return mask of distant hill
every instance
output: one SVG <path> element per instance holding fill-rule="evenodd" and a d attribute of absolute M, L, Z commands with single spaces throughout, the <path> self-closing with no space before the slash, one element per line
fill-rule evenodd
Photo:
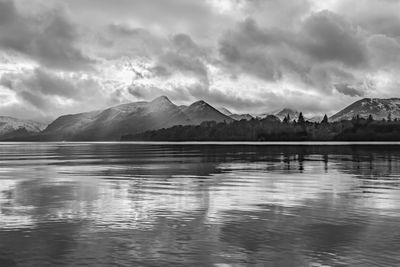
<path fill-rule="evenodd" d="M 238 121 L 245 119 L 246 120 L 250 120 L 255 117 L 251 116 L 253 115 L 247 114 L 231 114 L 230 117 L 235 120 Z"/>
<path fill-rule="evenodd" d="M 246 120 L 250 120 L 255 117 L 251 116 L 253 115 L 247 114 L 235 114 L 233 113 L 229 110 L 223 107 L 219 107 L 217 110 L 221 112 L 223 114 L 230 117 L 231 118 L 236 121 L 239 121 L 244 119 Z"/>
<path fill-rule="evenodd" d="M 291 121 L 299 119 L 298 118 L 300 113 L 299 111 L 288 108 L 284 108 L 284 109 L 274 114 L 273 114 L 281 120 L 283 120 L 288 114 L 290 117 Z"/>
<path fill-rule="evenodd" d="M 286 116 L 289 115 L 291 121 L 296 120 L 297 120 L 300 113 L 299 111 L 288 108 L 284 108 L 284 109 L 272 112 L 260 114 L 257 117 L 264 118 L 270 115 L 277 116 L 275 117 L 279 118 L 282 122 Z"/>
<path fill-rule="evenodd" d="M 350 105 L 337 113 L 330 118 L 331 121 L 350 120 L 354 117 L 358 115 L 362 118 L 367 118 L 370 114 L 376 120 L 387 119 L 390 113 L 392 118 L 400 118 L 400 98 L 381 99 L 375 98 L 364 98 Z"/>
<path fill-rule="evenodd" d="M 225 115 L 204 101 L 201 100 L 196 102 L 185 108 L 181 109 L 184 114 L 189 118 L 193 125 L 194 124 L 199 124 L 205 121 L 227 122 L 231 122 L 234 120 L 233 119 L 226 115 Z"/>
<path fill-rule="evenodd" d="M 141 101 L 124 104 L 102 110 L 61 116 L 51 123 L 44 130 L 44 125 L 31 121 L 26 121 L 8 117 L 0 117 L 0 140 L 53 141 L 105 141 L 120 140 L 121 136 L 132 135 L 140 133 L 178 126 L 199 125 L 206 121 L 214 121 L 218 123 L 226 123 L 252 121 L 253 116 L 249 114 L 234 114 L 226 108 L 215 108 L 203 100 L 197 101 L 189 105 L 178 106 L 173 103 L 164 95 L 151 101 Z M 350 120 L 358 115 L 362 119 L 372 115 L 373 119 L 378 121 L 389 118 L 389 113 L 392 119 L 400 118 L 400 98 L 383 99 L 365 98 L 350 105 L 330 118 L 329 122 L 345 120 Z M 289 108 L 285 108 L 279 111 L 258 115 L 257 121 L 262 121 L 272 123 L 282 122 L 286 116 L 290 115 L 290 123 L 298 120 L 300 112 Z M 320 123 L 323 117 L 316 116 L 310 119 L 305 118 L 306 121 Z M 248 126 L 247 124 L 235 124 L 235 127 Z"/>
<path fill-rule="evenodd" d="M 174 104 L 165 96 L 161 96 L 150 102 L 134 102 L 113 107 L 104 110 L 61 116 L 49 125 L 41 134 L 41 139 L 48 140 L 119 140 L 122 135 L 129 134 L 133 134 L 145 131 L 171 127 L 177 125 L 197 125 L 204 121 L 229 122 L 234 120 L 221 113 L 204 101 L 198 101 L 189 106 L 178 106 Z"/>
<path fill-rule="evenodd" d="M 134 102 L 113 107 L 103 110 L 77 114 L 61 116 L 53 122 L 43 131 L 42 135 L 45 139 L 56 140 L 118 140 L 121 135 L 129 133 L 136 133 L 148 130 L 164 128 L 170 127 L 176 125 L 187 125 L 192 123 L 190 119 L 182 112 L 180 108 L 172 103 L 168 98 L 163 96 L 157 98 L 150 102 Z"/>
<path fill-rule="evenodd" d="M 322 121 L 323 120 L 323 116 L 313 116 L 313 117 L 306 119 L 306 120 L 310 122 L 314 122 L 318 123 Z"/>
<path fill-rule="evenodd" d="M 34 121 L 28 120 L 23 120 L 11 117 L 4 116 L 0 116 L 0 140 L 3 140 L 16 137 L 24 137 L 38 134 L 40 132 L 45 128 L 45 125 Z"/>

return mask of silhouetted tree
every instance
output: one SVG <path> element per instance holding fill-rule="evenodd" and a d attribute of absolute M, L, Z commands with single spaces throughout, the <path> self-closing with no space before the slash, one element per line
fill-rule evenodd
<path fill-rule="evenodd" d="M 321 120 L 321 124 L 328 124 L 328 118 L 326 114 L 325 114 L 322 121 Z"/>
<path fill-rule="evenodd" d="M 299 115 L 298 122 L 300 124 L 304 124 L 305 122 L 304 116 L 303 115 L 301 111 Z"/>
<path fill-rule="evenodd" d="M 352 117 L 352 121 L 356 121 L 356 122 L 360 121 L 360 115 L 358 114 Z"/>
<path fill-rule="evenodd" d="M 370 114 L 368 118 L 368 121 L 371 122 L 373 121 L 373 118 L 371 114 Z"/>
<path fill-rule="evenodd" d="M 392 121 L 392 116 L 390 112 L 389 113 L 387 117 L 387 121 L 390 122 Z"/>
<path fill-rule="evenodd" d="M 291 115 L 287 114 L 284 119 L 283 122 L 286 123 L 290 123 L 290 116 Z"/>
<path fill-rule="evenodd" d="M 395 120 L 391 122 L 378 120 L 373 121 L 372 115 L 369 116 L 367 120 L 355 115 L 352 121 L 345 120 L 334 122 L 326 122 L 325 115 L 323 121 L 327 123 L 321 127 L 316 123 L 306 123 L 302 114 L 299 114 L 298 123 L 289 123 L 287 115 L 285 118 L 286 123 L 282 123 L 277 117 L 271 116 L 264 119 L 259 118 L 248 121 L 236 121 L 229 123 L 204 122 L 198 125 L 175 126 L 170 128 L 150 131 L 142 133 L 124 136 L 121 140 L 150 141 L 257 141 L 307 141 L 311 140 L 322 141 L 334 140 L 351 141 L 400 141 L 400 122 Z"/>

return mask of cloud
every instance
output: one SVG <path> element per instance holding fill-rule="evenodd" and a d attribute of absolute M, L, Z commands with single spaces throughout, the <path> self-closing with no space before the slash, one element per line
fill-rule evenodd
<path fill-rule="evenodd" d="M 136 98 L 141 99 L 150 100 L 154 98 L 154 96 L 159 96 L 164 95 L 168 97 L 173 101 L 177 103 L 186 102 L 190 101 L 192 98 L 190 92 L 191 87 L 182 87 L 182 86 L 175 88 L 172 90 L 166 88 L 162 88 L 153 86 L 133 85 L 128 88 L 129 93 Z"/>
<path fill-rule="evenodd" d="M 337 91 L 345 95 L 346 95 L 350 96 L 355 97 L 355 96 L 360 97 L 364 96 L 364 93 L 361 91 L 355 88 L 354 88 L 348 84 L 343 84 L 343 83 L 341 84 L 336 84 L 335 87 Z"/>
<path fill-rule="evenodd" d="M 226 63 L 225 68 L 232 71 L 236 75 L 242 73 L 247 73 L 268 81 L 277 79 L 281 76 L 280 71 L 275 65 L 275 60 L 279 60 L 274 57 L 274 46 L 280 45 L 285 41 L 280 32 L 275 32 L 268 29 L 264 30 L 260 29 L 253 19 L 247 19 L 243 22 L 238 24 L 236 28 L 227 32 L 222 38 L 219 43 L 219 52 L 224 62 Z"/>
<path fill-rule="evenodd" d="M 267 25 L 272 28 L 293 28 L 298 24 L 302 17 L 308 15 L 311 10 L 312 6 L 311 1 L 305 0 L 287 0 L 283 1 L 269 0 L 244 0 L 245 4 L 244 9 L 245 10 L 244 17 L 252 17 L 262 25 Z"/>
<path fill-rule="evenodd" d="M 175 49 L 178 53 L 184 54 L 190 56 L 203 56 L 205 55 L 205 51 L 195 43 L 189 35 L 180 33 L 173 36 L 172 41 L 172 43 Z"/>
<path fill-rule="evenodd" d="M 225 28 L 225 25 L 229 25 L 232 18 L 228 15 L 221 14 L 211 5 L 211 1 L 185 0 L 171 0 L 167 1 L 163 0 L 118 0 L 118 3 L 107 0 L 58 0 L 58 2 L 66 3 L 74 13 L 77 18 L 84 21 L 89 24 L 103 24 L 106 18 L 117 23 L 128 22 L 135 27 L 144 28 L 164 33 L 173 34 L 181 32 L 187 32 L 199 38 L 207 39 L 221 28 Z"/>
<path fill-rule="evenodd" d="M 79 97 L 79 90 L 73 85 L 71 81 L 66 80 L 51 73 L 42 69 L 37 68 L 33 72 L 25 74 L 4 74 L 0 80 L 0 84 L 12 90 L 19 91 L 17 90 L 28 91 L 38 95 L 51 96 L 58 96 L 73 99 Z"/>
<path fill-rule="evenodd" d="M 14 2 L 10 0 L 0 0 L 1 19 L 0 20 L 0 47 L 21 53 L 33 59 L 47 67 L 66 70 L 85 69 L 90 69 L 91 65 L 94 62 L 86 56 L 77 46 L 79 35 L 75 25 L 71 22 L 66 13 L 63 9 L 58 8 L 47 10 L 42 14 L 29 15 L 19 12 Z"/>
<path fill-rule="evenodd" d="M 15 100 L 12 106 L 23 106 L 25 110 L 31 108 L 31 114 L 25 114 L 24 118 L 31 115 L 37 119 L 43 121 L 68 113 L 73 113 L 79 110 L 80 112 L 93 110 L 126 101 L 117 89 L 108 91 L 100 82 L 82 75 L 71 73 L 57 74 L 48 70 L 38 68 L 31 71 L 26 71 L 22 73 L 6 73 L 1 76 L 0 81 L 0 86 L 9 90 L 12 94 Z M 6 110 L 13 110 L 10 106 Z"/>
<path fill-rule="evenodd" d="M 352 2 L 349 8 L 349 1 L 338 0 L 337 7 L 335 11 L 347 17 L 347 18 L 367 31 L 376 34 L 382 34 L 391 37 L 400 37 L 400 18 L 399 14 L 400 6 L 400 2 L 396 0 L 360 0 Z"/>
<path fill-rule="evenodd" d="M 222 65 L 227 72 L 231 72 L 233 76 L 248 74 L 268 82 L 288 81 L 297 86 L 299 91 L 308 86 L 309 90 L 323 95 L 335 93 L 335 84 L 349 84 L 364 83 L 366 79 L 366 74 L 374 71 L 374 67 L 388 63 L 392 55 L 396 55 L 397 47 L 393 39 L 377 42 L 376 37 L 362 30 L 347 19 L 330 11 L 324 10 L 310 13 L 302 19 L 296 27 L 288 28 L 269 27 L 261 26 L 255 19 L 248 18 L 223 34 L 219 42 L 219 52 Z M 364 93 L 353 94 L 353 97 L 360 96 Z M 388 49 L 381 49 L 385 44 Z"/>
<path fill-rule="evenodd" d="M 393 38 L 381 34 L 377 34 L 372 36 L 368 38 L 367 42 L 371 60 L 372 62 L 371 66 L 374 68 L 381 68 L 400 69 L 400 42 Z"/>
<path fill-rule="evenodd" d="M 0 25 L 6 25 L 11 23 L 14 22 L 16 13 L 17 13 L 16 8 L 13 2 L 11 1 L 7 1 L 4 0 L 0 1 Z"/>
<path fill-rule="evenodd" d="M 367 60 L 367 54 L 366 47 L 363 41 L 364 39 L 361 32 L 354 26 L 342 18 L 340 16 L 328 11 L 323 11 L 314 14 L 307 18 L 304 24 L 304 28 L 300 34 L 304 40 L 304 51 L 313 57 L 318 61 L 336 61 L 352 67 L 366 64 Z"/>
<path fill-rule="evenodd" d="M 189 75 L 193 75 L 204 81 L 208 81 L 207 75 L 207 71 L 206 67 L 200 59 L 191 57 L 177 53 L 169 52 L 161 56 L 159 63 L 162 66 L 173 71 L 178 71 Z"/>
<path fill-rule="evenodd" d="M 196 79 L 200 82 L 208 85 L 209 81 L 208 70 L 206 65 L 210 60 L 207 49 L 196 44 L 188 34 L 178 34 L 173 36 L 169 41 L 165 43 L 163 50 L 158 54 L 153 55 L 154 57 L 154 64 L 148 67 L 147 69 L 155 78 L 170 79 L 177 75 L 183 75 L 188 79 Z M 149 78 L 144 76 L 140 78 Z"/>
<path fill-rule="evenodd" d="M 0 0 L 0 95 L 4 96 L 0 112 L 21 116 L 20 110 L 28 111 L 25 116 L 42 118 L 106 107 L 117 103 L 152 98 L 164 93 L 177 102 L 187 103 L 200 98 L 216 105 L 223 105 L 238 111 L 249 112 L 266 111 L 285 106 L 301 109 L 305 112 L 327 113 L 337 110 L 361 97 L 399 96 L 397 78 L 400 74 L 400 33 L 399 0 L 360 0 L 349 5 L 348 1 L 290 0 L 283 1 L 269 0 L 120 0 L 116 1 L 102 0 Z"/>
<path fill-rule="evenodd" d="M 91 40 L 96 48 L 97 54 L 101 57 L 108 59 L 116 59 L 127 56 L 130 57 L 152 58 L 162 53 L 164 47 L 168 41 L 164 37 L 154 34 L 145 28 L 137 27 L 133 27 L 127 24 L 117 24 L 113 23 L 107 25 L 101 29 L 100 33 Z"/>

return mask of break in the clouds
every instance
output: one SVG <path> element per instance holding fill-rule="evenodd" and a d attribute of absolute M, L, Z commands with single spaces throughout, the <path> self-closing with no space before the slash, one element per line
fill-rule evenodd
<path fill-rule="evenodd" d="M 361 97 L 399 97 L 400 49 L 400 2 L 391 0 L 330 1 L 294 0 L 169 0 L 54 0 L 0 0 L 0 114 L 47 121 L 59 115 L 103 108 L 125 102 L 150 99 L 165 94 L 180 105 L 202 98 L 216 106 L 224 106 L 237 112 L 265 112 L 283 107 L 297 108 L 306 113 L 331 113 Z"/>

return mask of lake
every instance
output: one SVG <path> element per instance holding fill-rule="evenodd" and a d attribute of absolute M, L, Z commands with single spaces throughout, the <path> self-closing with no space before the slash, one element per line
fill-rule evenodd
<path fill-rule="evenodd" d="M 108 143 L 0 143 L 0 266 L 247 266 L 400 266 L 400 144 L 373 145 L 358 144 L 314 145 L 228 144 Z"/>

